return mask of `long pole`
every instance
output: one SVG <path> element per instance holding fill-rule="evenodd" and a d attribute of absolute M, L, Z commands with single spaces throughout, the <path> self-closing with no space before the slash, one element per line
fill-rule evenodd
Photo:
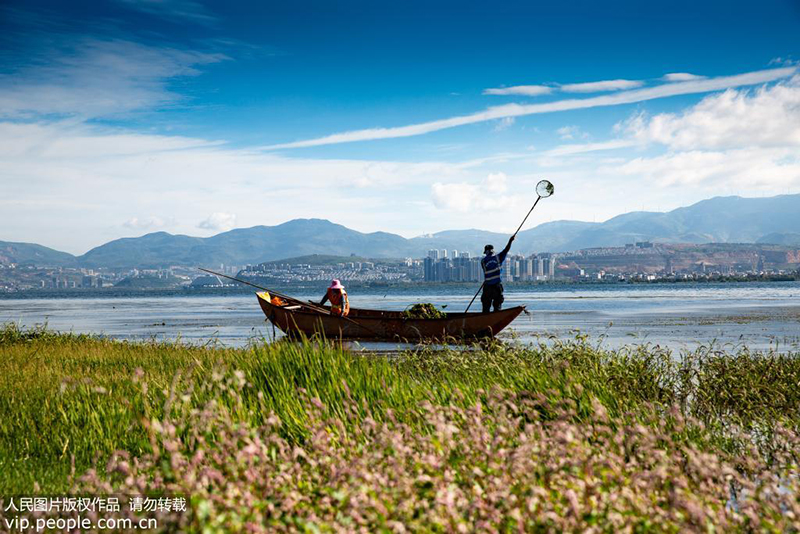
<path fill-rule="evenodd" d="M 526 221 L 529 216 L 532 212 L 542 197 L 538 195 L 537 194 L 537 198 L 532 207 L 529 211 L 525 217 L 522 222 L 512 236 L 514 239 Z"/>
<path fill-rule="evenodd" d="M 532 212 L 542 197 L 537 194 L 537 198 L 532 207 L 526 215 L 522 222 L 512 236 L 509 241 L 513 240 L 519 232 L 529 216 Z M 481 285 L 476 293 L 465 310 L 465 314 L 469 310 L 474 301 L 478 295 L 485 286 L 485 280 Z"/>
<path fill-rule="evenodd" d="M 198 268 L 199 270 L 244 284 L 259 289 L 266 291 L 283 299 L 294 302 L 320 313 L 328 315 L 332 315 L 330 311 L 320 306 L 315 305 L 309 302 L 304 302 L 300 300 L 270 289 L 262 286 L 257 285 L 247 281 L 203 268 Z M 369 331 L 376 334 L 374 330 L 346 316 L 339 316 L 343 319 Z"/>
<path fill-rule="evenodd" d="M 316 311 L 330 315 L 329 311 L 321 307 L 316 306 L 310 303 L 307 303 L 268 288 L 254 284 L 250 282 L 203 268 L 197 268 L 200 270 L 216 276 L 218 276 L 238 282 L 252 287 L 266 291 L 285 300 L 292 301 L 315 310 Z"/>

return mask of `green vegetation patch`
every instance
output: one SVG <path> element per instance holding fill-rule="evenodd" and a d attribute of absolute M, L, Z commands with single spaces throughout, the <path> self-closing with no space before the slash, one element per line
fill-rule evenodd
<path fill-rule="evenodd" d="M 607 352 L 580 338 L 527 347 L 491 346 L 409 352 L 395 358 L 352 353 L 334 344 L 283 342 L 231 349 L 153 343 L 124 343 L 89 336 L 61 335 L 43 330 L 22 331 L 12 326 L 0 332 L 0 494 L 101 492 L 109 486 L 122 493 L 188 494 L 192 512 L 163 520 L 174 530 L 190 531 L 283 530 L 392 530 L 403 524 L 412 530 L 441 531 L 481 528 L 494 531 L 525 530 L 784 530 L 799 511 L 796 450 L 800 450 L 800 356 L 706 350 L 680 355 L 649 346 Z"/>
<path fill-rule="evenodd" d="M 446 318 L 446 313 L 437 309 L 435 305 L 431 303 L 418 303 L 403 311 L 402 316 L 405 319 L 435 319 Z"/>

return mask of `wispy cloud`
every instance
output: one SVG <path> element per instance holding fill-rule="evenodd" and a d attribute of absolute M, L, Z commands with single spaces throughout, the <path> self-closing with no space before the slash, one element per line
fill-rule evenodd
<path fill-rule="evenodd" d="M 200 3 L 193 0 L 118 0 L 120 3 L 137 10 L 143 12 L 164 18 L 183 22 L 187 21 L 206 25 L 215 23 L 217 19 L 205 6 Z"/>
<path fill-rule="evenodd" d="M 749 72 L 737 75 L 673 83 L 581 99 L 569 99 L 552 102 L 526 105 L 512 104 L 494 107 L 472 114 L 399 127 L 383 128 L 375 128 L 339 133 L 319 138 L 267 146 L 262 148 L 268 150 L 309 147 L 359 141 L 409 137 L 460 126 L 504 118 L 588 108 L 613 106 L 633 103 L 680 95 L 706 93 L 736 87 L 761 84 L 783 79 L 793 75 L 798 70 L 792 67 Z"/>
<path fill-rule="evenodd" d="M 83 38 L 64 42 L 58 53 L 49 55 L 43 63 L 28 65 L 8 74 L 0 74 L 0 116 L 19 118 L 41 115 L 77 116 L 83 119 L 116 115 L 173 104 L 182 100 L 182 96 L 169 90 L 168 84 L 174 77 L 194 76 L 200 74 L 198 67 L 227 59 L 225 55 L 151 46 L 126 40 Z"/>
<path fill-rule="evenodd" d="M 748 148 L 719 151 L 709 151 L 695 150 L 673 153 L 673 152 L 650 158 L 636 158 L 618 166 L 613 166 L 600 171 L 617 176 L 633 176 L 653 185 L 664 187 L 735 187 L 746 196 L 766 191 L 773 192 L 800 184 L 800 160 L 794 151 L 783 149 L 770 149 Z M 717 190 L 711 190 L 715 194 L 719 194 Z"/>
<path fill-rule="evenodd" d="M 485 89 L 483 92 L 484 95 L 511 95 L 534 96 L 549 94 L 553 91 L 553 88 L 549 86 L 539 85 L 524 85 L 518 86 Z"/>
<path fill-rule="evenodd" d="M 664 145 L 673 150 L 718 149 L 755 147 L 800 147 L 800 75 L 796 75 L 788 81 L 754 91 L 744 91 L 729 90 L 720 94 L 710 95 L 681 113 L 665 113 L 649 116 L 640 113 L 616 128 L 641 143 L 656 143 Z"/>
<path fill-rule="evenodd" d="M 771 59 L 768 65 L 773 66 L 771 65 L 790 66 L 796 66 L 800 65 L 800 61 L 794 59 L 790 56 L 786 57 L 779 57 L 781 56 Z"/>
<path fill-rule="evenodd" d="M 796 75 L 787 81 L 755 90 L 728 90 L 722 93 L 706 96 L 703 100 L 679 113 L 662 113 L 651 116 L 641 113 L 615 127 L 616 131 L 628 137 L 619 142 L 666 149 L 666 153 L 655 156 L 634 158 L 616 165 L 602 166 L 597 171 L 611 176 L 634 177 L 656 186 L 704 188 L 717 195 L 722 187 L 747 195 L 756 192 L 770 192 L 795 187 L 800 183 L 800 157 L 797 150 L 800 145 L 800 75 Z"/>
<path fill-rule="evenodd" d="M 560 85 L 560 91 L 572 93 L 583 93 L 604 92 L 625 90 L 634 89 L 642 86 L 644 82 L 637 80 L 614 79 L 616 80 L 609 80 L 583 83 L 565 84 Z"/>
<path fill-rule="evenodd" d="M 577 126 L 573 125 L 569 125 L 557 129 L 556 132 L 562 140 L 572 140 L 578 138 L 587 138 L 588 134 L 584 132 Z"/>
<path fill-rule="evenodd" d="M 515 122 L 515 117 L 506 117 L 499 120 L 493 129 L 494 132 L 497 132 L 505 130 L 512 126 Z"/>
<path fill-rule="evenodd" d="M 643 86 L 644 82 L 636 80 L 615 79 L 617 80 L 609 80 L 593 82 L 566 84 L 556 84 L 552 86 L 544 85 L 525 85 L 484 89 L 483 95 L 493 95 L 536 96 L 550 94 L 555 91 L 559 91 L 567 93 L 584 93 L 607 92 L 633 89 Z"/>
<path fill-rule="evenodd" d="M 73 121 L 0 121 L 0 185 L 0 239 L 37 242 L 78 253 L 108 240 L 161 228 L 196 236 L 201 222 L 205 230 L 220 231 L 230 226 L 235 213 L 235 226 L 277 224 L 298 217 L 323 217 L 365 232 L 387 230 L 414 236 L 424 229 L 429 214 L 414 211 L 413 202 L 421 202 L 431 210 L 430 185 L 436 182 L 477 182 L 493 168 L 464 167 L 457 162 L 295 158 L 241 148 L 202 139 L 151 134 Z"/>
<path fill-rule="evenodd" d="M 132 217 L 123 224 L 124 227 L 135 230 L 146 230 L 163 228 L 168 225 L 168 222 L 157 216 L 150 216 L 146 217 Z M 169 221 L 174 224 L 174 220 Z"/>
<path fill-rule="evenodd" d="M 688 81 L 704 79 L 707 77 L 688 73 L 668 73 L 661 78 L 663 81 L 672 82 Z"/>
<path fill-rule="evenodd" d="M 560 145 L 543 153 L 543 156 L 556 157 L 573 155 L 599 151 L 613 150 L 632 147 L 640 143 L 631 139 L 615 139 L 615 140 L 593 143 L 579 143 Z"/>
<path fill-rule="evenodd" d="M 236 223 L 236 215 L 234 214 L 222 212 L 215 212 L 198 224 L 197 227 L 201 229 L 216 231 L 227 231 L 235 227 Z"/>

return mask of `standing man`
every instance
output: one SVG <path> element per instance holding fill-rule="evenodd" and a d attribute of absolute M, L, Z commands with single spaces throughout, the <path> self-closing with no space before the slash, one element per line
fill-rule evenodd
<path fill-rule="evenodd" d="M 494 311 L 500 311 L 504 300 L 501 279 L 502 270 L 501 267 L 510 249 L 512 243 L 515 238 L 513 235 L 509 240 L 506 246 L 499 254 L 495 255 L 493 245 L 487 244 L 484 249 L 484 257 L 481 262 L 485 278 L 481 300 L 483 308 L 483 313 L 489 313 L 492 306 L 494 307 Z"/>

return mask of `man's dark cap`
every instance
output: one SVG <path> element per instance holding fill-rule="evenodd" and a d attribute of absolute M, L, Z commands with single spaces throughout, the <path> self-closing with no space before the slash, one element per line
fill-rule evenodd
<path fill-rule="evenodd" d="M 486 253 L 490 252 L 495 249 L 494 248 L 493 245 L 489 244 L 487 244 L 484 248 L 484 253 Z"/>

